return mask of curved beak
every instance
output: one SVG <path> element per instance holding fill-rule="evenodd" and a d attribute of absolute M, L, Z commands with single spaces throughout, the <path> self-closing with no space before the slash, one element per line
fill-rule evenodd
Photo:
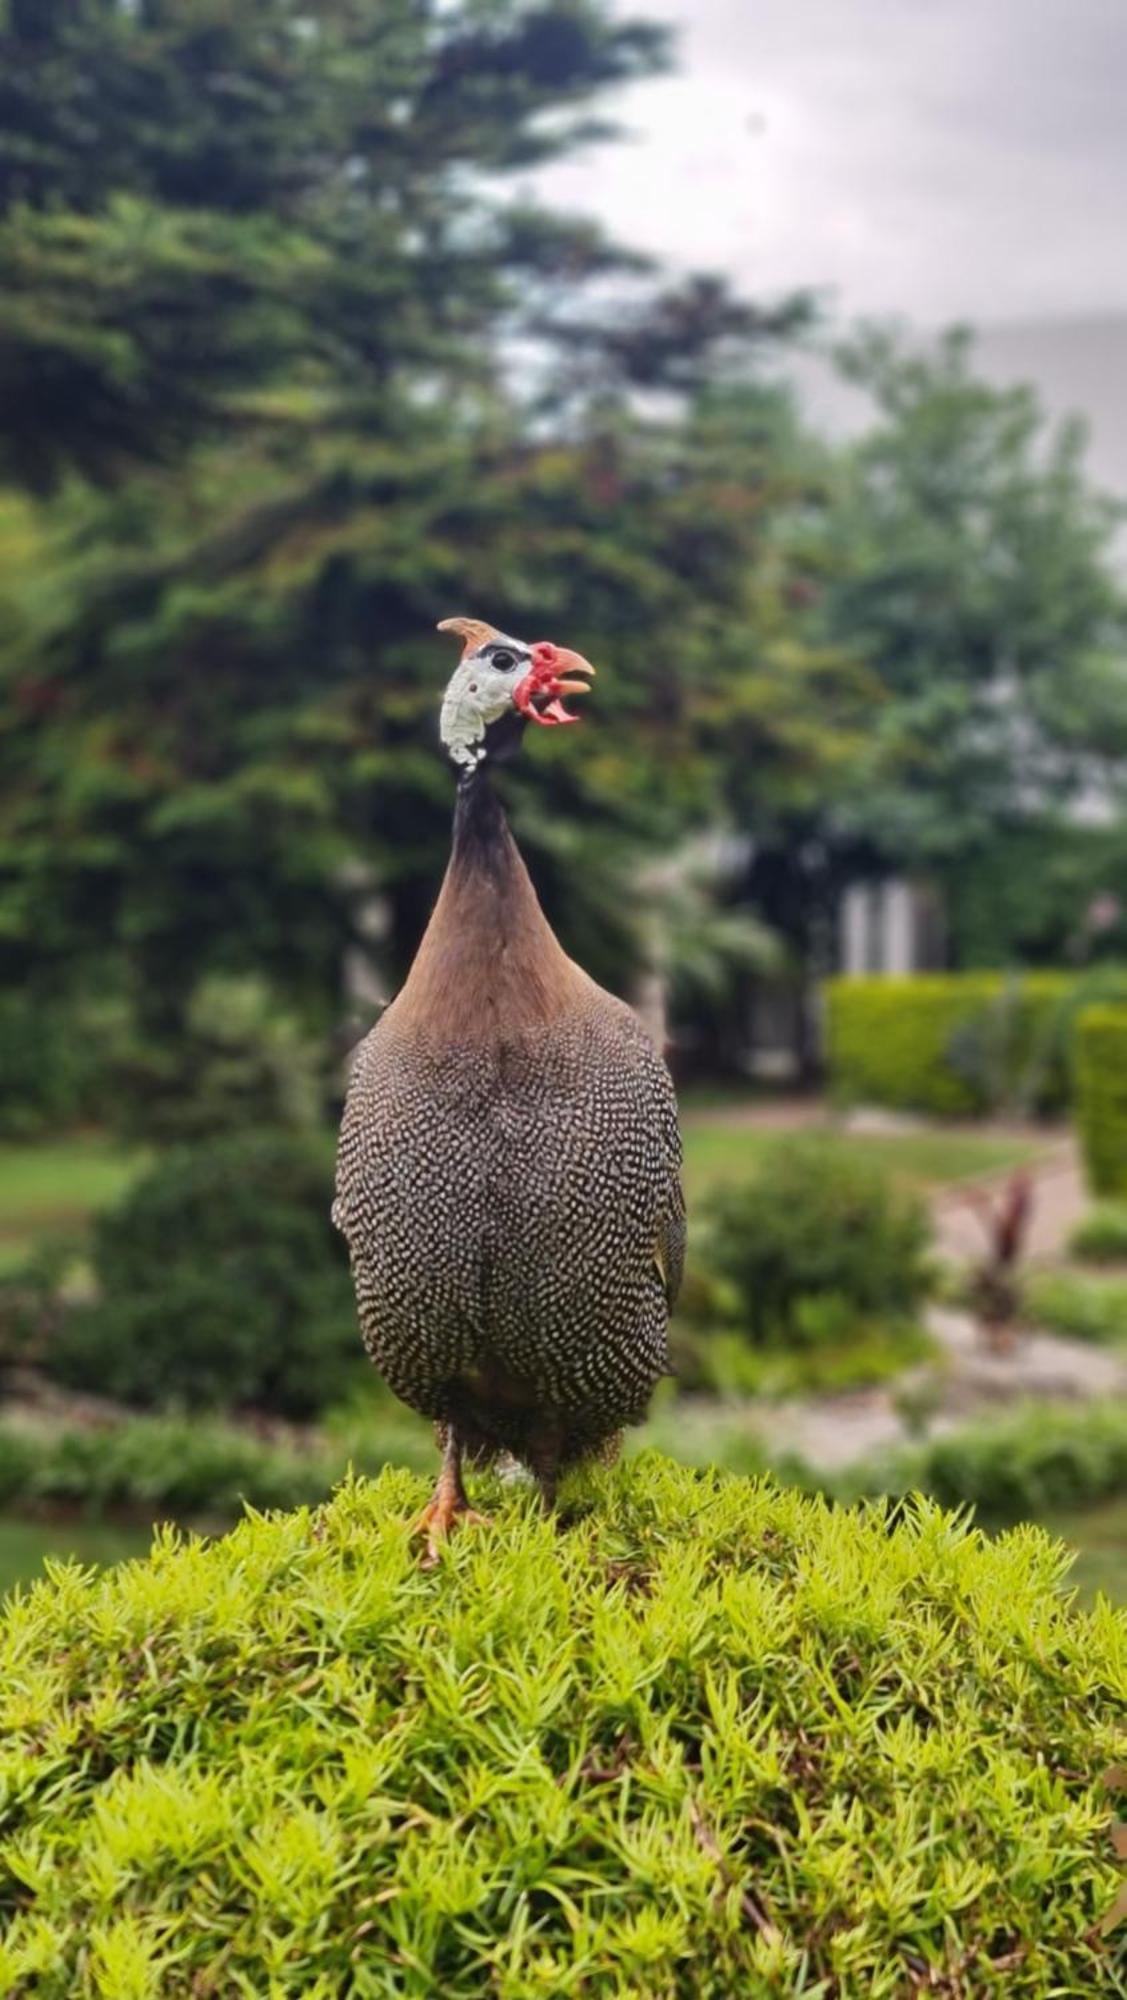
<path fill-rule="evenodd" d="M 571 650 L 560 648 L 558 652 L 558 663 L 565 676 L 586 676 L 586 679 L 557 677 L 555 681 L 555 692 L 562 694 L 568 693 L 581 694 L 589 692 L 589 682 L 596 676 L 596 669 L 585 657 Z"/>
<path fill-rule="evenodd" d="M 574 723 L 580 719 L 564 707 L 562 697 L 567 694 L 585 694 L 596 671 L 592 664 L 576 652 L 539 641 L 533 649 L 531 670 L 514 692 L 513 701 L 526 719 L 545 726 Z"/>

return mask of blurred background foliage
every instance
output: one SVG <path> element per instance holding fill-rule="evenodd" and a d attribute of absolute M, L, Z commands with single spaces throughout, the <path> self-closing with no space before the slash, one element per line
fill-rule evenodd
<path fill-rule="evenodd" d="M 874 425 L 855 447 L 833 448 L 808 431 L 777 369 L 810 320 L 809 300 L 750 304 L 707 275 L 670 281 L 588 221 L 537 210 L 512 176 L 604 129 L 602 93 L 667 61 L 663 32 L 586 0 L 345 0 L 310 11 L 291 0 L 8 0 L 0 10 L 0 698 L 0 979 L 28 995 L 37 1033 L 98 1001 L 115 1097 L 169 1122 L 169 1049 L 190 1050 L 208 1000 L 251 978 L 291 1027 L 325 1039 L 341 1022 L 341 964 L 360 943 L 393 991 L 423 926 L 447 849 L 450 785 L 434 736 L 447 665 L 433 619 L 462 610 L 587 649 L 605 673 L 582 743 L 541 741 L 510 781 L 515 823 L 563 941 L 605 982 L 630 991 L 659 958 L 681 1015 L 708 1027 L 741 965 L 819 965 L 842 884 L 887 860 L 926 867 L 948 890 L 956 955 L 970 962 L 1057 957 L 1124 844 L 1119 817 L 1076 826 L 1075 799 L 1110 787 L 1127 738 L 1124 608 L 1108 559 L 1112 511 L 1086 487 L 1078 435 L 1047 436 L 1031 395 L 985 387 L 962 335 L 921 360 L 882 334 L 858 335 L 841 362 L 874 398 Z M 704 831 L 740 836 L 732 866 L 673 894 L 661 865 Z"/>
<path fill-rule="evenodd" d="M 695 1230 L 674 1344 L 681 1399 L 656 1406 L 648 1436 L 710 1464 L 780 1463 L 778 1402 L 882 1388 L 920 1419 L 948 1387 L 924 1247 L 943 1190 L 1035 1162 L 1044 1138 L 1008 1129 L 859 1130 L 821 1122 L 803 1143 L 742 1116 L 752 981 L 784 993 L 813 1049 L 818 992 L 841 1096 L 919 1116 L 1065 1114 L 1082 1010 L 1123 1000 L 1127 623 L 1111 506 L 1089 485 L 1080 430 L 1047 425 L 1032 393 L 984 383 L 965 332 L 918 346 L 860 327 L 836 357 L 869 414 L 852 443 L 821 436 L 789 384 L 792 361 L 820 325 L 814 298 L 746 299 L 709 272 L 669 274 L 592 223 L 536 204 L 526 174 L 606 131 L 617 91 L 672 61 L 664 30 L 595 0 L 0 0 L 0 1506 L 34 1512 L 91 1508 L 226 1518 L 239 1506 L 316 1499 L 347 1464 L 432 1463 L 427 1430 L 378 1387 L 356 1341 L 343 1243 L 330 1230 L 331 1130 L 345 1053 L 409 965 L 447 858 L 453 785 L 436 737 L 439 701 L 454 660 L 433 622 L 462 611 L 582 649 L 601 670 L 584 731 L 540 732 L 503 787 L 547 911 L 568 950 L 606 984 L 631 996 L 722 1100 L 686 1119 L 686 1184 Z M 841 1493 L 922 1485 L 999 1518 L 1035 1509 L 1124 1504 L 1127 1419 L 1113 1398 L 1096 1409 L 1018 1412 L 1004 1435 L 937 1436 L 862 1469 L 792 1464 L 789 1473 Z M 1127 1354 L 1123 1121 L 1101 1119 L 1108 1200 L 1066 1265 L 1030 1286 L 1031 1310 L 1071 1341 Z M 933 890 L 946 918 L 948 975 L 828 986 L 844 890 L 892 875 Z M 33 1527 L 0 1511 L 0 1577 L 23 1570 Z M 1081 1100 L 1105 1105 L 1112 1060 L 1090 1050 Z"/>

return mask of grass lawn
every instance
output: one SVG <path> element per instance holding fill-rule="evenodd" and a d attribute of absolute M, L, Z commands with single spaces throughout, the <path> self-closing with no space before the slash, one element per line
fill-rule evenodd
<path fill-rule="evenodd" d="M 30 1582 L 41 1575 L 45 1556 L 63 1560 L 74 1557 L 84 1564 L 107 1564 L 148 1553 L 152 1538 L 151 1529 L 93 1521 L 30 1521 L 0 1516 L 0 1596 L 15 1583 Z"/>
<path fill-rule="evenodd" d="M 84 1133 L 37 1143 L 0 1143 L 0 1273 L 17 1267 L 44 1236 L 81 1229 L 97 1210 L 117 1200 L 145 1162 L 145 1153 L 128 1149 L 99 1133 Z M 816 1130 L 827 1148 L 861 1153 L 913 1185 L 923 1187 L 999 1171 L 1034 1156 L 1037 1143 L 1007 1134 L 941 1129 L 891 1135 L 850 1134 L 828 1126 Z M 716 1184 L 747 1178 L 789 1134 L 760 1124 L 732 1122 L 720 1109 L 690 1111 L 685 1129 L 686 1187 L 689 1203 Z"/>
<path fill-rule="evenodd" d="M 128 1150 L 100 1133 L 84 1133 L 38 1143 L 0 1143 L 0 1272 L 17 1267 L 43 1237 L 84 1227 L 93 1213 L 117 1199 L 145 1162 L 144 1152 Z"/>
<path fill-rule="evenodd" d="M 865 1157 L 906 1183 L 923 1190 L 942 1184 L 1001 1172 L 1032 1159 L 1042 1148 L 1036 1139 L 964 1128 L 930 1129 L 901 1134 L 856 1134 L 831 1126 L 803 1128 L 828 1149 Z M 743 1123 L 702 1113 L 690 1117 L 684 1130 L 686 1195 L 690 1203 L 719 1183 L 731 1184 L 750 1177 L 780 1144 L 793 1135 L 758 1123 Z"/>
<path fill-rule="evenodd" d="M 1080 1552 L 1068 1579 L 1079 1588 L 1084 1602 L 1090 1604 L 1100 1589 L 1116 1603 L 1127 1604 L 1127 1496 L 1121 1496 L 1080 1512 L 1064 1514 L 1045 1521 L 1043 1526 Z"/>

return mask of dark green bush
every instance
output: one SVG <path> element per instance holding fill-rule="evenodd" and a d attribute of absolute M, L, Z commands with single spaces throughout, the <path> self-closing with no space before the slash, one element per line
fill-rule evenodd
<path fill-rule="evenodd" d="M 1127 1195 L 1127 1007 L 1091 1007 L 1078 1020 L 1076 1064 L 1079 1127 L 1089 1179 L 1097 1194 Z"/>
<path fill-rule="evenodd" d="M 89 1307 L 75 1308 L 62 1318 L 45 1360 L 50 1372 L 63 1383 L 139 1406 L 256 1407 L 300 1418 L 338 1400 L 363 1362 L 344 1247 L 329 1219 L 332 1165 L 324 1142 L 275 1132 L 170 1151 L 94 1229 L 93 1261 L 101 1297 Z"/>
<path fill-rule="evenodd" d="M 1082 1616 L 1060 1594 L 1063 1552 L 1034 1528 L 993 1541 L 930 1505 L 844 1511 L 770 1483 L 697 1474 L 648 1456 L 575 1490 L 564 1525 L 545 1519 L 532 1495 L 478 1480 L 495 1525 L 463 1531 L 433 1574 L 422 1573 L 404 1527 L 426 1490 L 405 1472 L 346 1487 L 318 1513 L 250 1520 L 211 1546 L 162 1537 L 151 1558 L 95 1577 L 70 1567 L 11 1603 L 0 1626 L 0 1991 L 51 2000 L 197 2000 L 206 1995 L 553 2000 L 565 1994 L 671 2000 L 828 1993 L 884 2000 L 926 1991 L 1023 1997 L 1123 1990 L 1097 1928 L 1118 1888 L 1102 1774 L 1122 1749 L 1124 1618 L 1104 1607 Z"/>
<path fill-rule="evenodd" d="M 1069 1252 L 1075 1258 L 1095 1264 L 1127 1263 L 1127 1202 L 1117 1203 L 1109 1201 L 1095 1205 L 1083 1218 L 1072 1233 L 1069 1244 Z"/>
<path fill-rule="evenodd" d="M 926 1254 L 930 1234 L 925 1210 L 917 1197 L 899 1190 L 872 1163 L 826 1148 L 816 1139 L 802 1137 L 776 1149 L 751 1182 L 720 1191 L 703 1207 L 704 1257 L 738 1300 L 740 1325 L 756 1344 L 806 1348 L 829 1347 L 846 1342 L 861 1322 L 874 1319 L 910 1320 L 927 1293 L 930 1277 Z"/>
<path fill-rule="evenodd" d="M 1060 973 L 999 974 L 975 973 L 836 979 L 826 986 L 829 1077 L 837 1098 L 947 1116 L 969 1116 L 1006 1108 L 1047 1111 L 1060 1108 L 1070 1098 L 1068 1039 L 1060 1027 L 1076 975 Z"/>

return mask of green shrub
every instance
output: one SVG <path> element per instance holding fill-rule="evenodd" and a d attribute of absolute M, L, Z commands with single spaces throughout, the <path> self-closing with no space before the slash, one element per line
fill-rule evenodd
<path fill-rule="evenodd" d="M 155 1516 L 188 1517 L 202 1514 L 215 1521 L 235 1518 L 245 1502 L 257 1507 L 290 1506 L 321 1499 L 345 1468 L 343 1459 L 319 1447 L 306 1450 L 264 1440 L 218 1421 L 159 1416 L 135 1419 L 107 1428 L 86 1427 L 43 1433 L 0 1426 L 0 1500 L 24 1513 L 46 1504 L 72 1506 L 92 1515 L 123 1509 Z"/>
<path fill-rule="evenodd" d="M 45 1360 L 51 1374 L 70 1387 L 98 1391 L 135 1406 L 256 1407 L 300 1418 L 338 1399 L 363 1362 L 344 1245 L 330 1223 L 331 1169 L 327 1148 L 319 1141 L 278 1133 L 215 1141 L 170 1152 L 94 1228 L 93 1262 L 101 1296 L 92 1306 L 74 1308 L 61 1319 Z"/>
<path fill-rule="evenodd" d="M 32 1491 L 42 1443 L 35 1435 L 2 1425 L 0 1429 L 0 1505 L 5 1507 L 22 1502 Z"/>
<path fill-rule="evenodd" d="M 690 1399 L 657 1406 L 643 1437 L 688 1464 L 754 1474 L 768 1469 L 783 1482 L 844 1503 L 921 1492 L 950 1507 L 975 1507 L 979 1519 L 991 1528 L 1127 1496 L 1127 1402 L 1118 1400 L 1066 1405 L 1032 1401 L 1002 1415 L 969 1423 L 951 1432 L 869 1455 L 864 1460 L 829 1469 L 814 1467 L 794 1452 L 775 1449 L 762 1412 L 746 1404 L 703 1405 Z M 907 1399 L 906 1418 L 926 1423 L 935 1415 L 925 1380 Z"/>
<path fill-rule="evenodd" d="M 1047 1271 L 1034 1274 L 1025 1287 L 1025 1298 L 1029 1317 L 1035 1322 L 1077 1339 L 1103 1345 L 1127 1342 L 1127 1279 L 1067 1271 Z"/>
<path fill-rule="evenodd" d="M 778 1399 L 811 1394 L 829 1394 L 896 1380 L 911 1365 L 938 1359 L 940 1351 L 921 1323 L 901 1320 L 865 1322 L 852 1319 L 841 1341 L 818 1347 L 753 1347 L 738 1329 L 690 1327 L 675 1320 L 670 1333 L 671 1357 L 677 1383 L 686 1394 L 728 1398 L 755 1396 Z"/>
<path fill-rule="evenodd" d="M 757 1345 L 812 1349 L 843 1345 L 864 1320 L 909 1320 L 926 1294 L 930 1276 L 926 1259 L 929 1231 L 925 1209 L 917 1197 L 898 1189 L 871 1162 L 826 1148 L 818 1140 L 801 1136 L 774 1150 L 751 1181 L 716 1193 L 703 1208 L 704 1252 L 707 1262 L 731 1289 L 738 1303 L 741 1327 Z"/>
<path fill-rule="evenodd" d="M 952 1432 L 871 1455 L 863 1461 L 824 1471 L 791 1453 L 774 1450 L 761 1413 L 737 1402 L 708 1406 L 689 1400 L 658 1407 L 646 1428 L 644 1439 L 693 1466 L 720 1466 L 731 1472 L 759 1473 L 768 1467 L 778 1479 L 843 1503 L 921 1492 L 949 1507 L 974 1507 L 981 1522 L 991 1527 L 1047 1516 L 1127 1495 L 1127 1403 L 1116 1400 L 1070 1405 L 1032 1401 L 1001 1416 L 970 1423 Z M 923 1421 L 935 1413 L 923 1408 Z"/>
<path fill-rule="evenodd" d="M 1074 1230 L 1069 1242 L 1069 1253 L 1074 1257 L 1094 1264 L 1127 1262 L 1127 1202 L 1117 1203 L 1109 1201 L 1095 1205 L 1083 1218 Z"/>
<path fill-rule="evenodd" d="M 835 1474 L 828 1484 L 839 1498 L 923 1491 L 946 1506 L 973 1505 L 988 1523 L 1012 1522 L 1098 1501 L 1127 1491 L 1127 1405 L 1111 1401 L 1074 1406 L 1031 1403 L 1000 1418 L 973 1424 L 920 1446 L 908 1447 L 864 1466 Z M 807 1473 L 806 1480 L 816 1486 L 824 1483 Z"/>
<path fill-rule="evenodd" d="M 544 1518 L 532 1495 L 489 1486 L 494 1526 L 463 1531 L 433 1574 L 422 1573 L 404 1528 L 426 1489 L 404 1472 L 346 1487 L 319 1513 L 250 1520 L 210 1547 L 163 1536 L 150 1559 L 97 1576 L 67 1567 L 10 1604 L 0 1628 L 0 1891 L 10 1916 L 0 1953 L 0 1990 L 51 2000 L 219 1996 L 545 1996 L 847 1995 L 886 2000 L 925 1990 L 1025 1996 L 1123 1990 L 1096 1929 L 1118 1887 L 1102 1773 L 1121 1747 L 1125 1619 L 1105 1606 L 1081 1616 L 1061 1597 L 1062 1551 L 1034 1528 L 993 1541 L 929 1505 L 844 1511 L 769 1484 L 698 1474 L 649 1458 L 593 1479 L 562 1525 Z"/>
<path fill-rule="evenodd" d="M 1093 1007 L 1080 1016 L 1077 1026 L 1076 1064 L 1079 1129 L 1090 1183 L 1098 1194 L 1127 1195 L 1127 1007 Z"/>
<path fill-rule="evenodd" d="M 138 1416 L 111 1426 L 52 1429 L 0 1423 L 0 1505 L 25 1514 L 59 1504 L 94 1516 L 118 1510 L 160 1518 L 232 1520 L 246 1503 L 259 1509 L 321 1501 L 350 1466 L 373 1473 L 392 1463 L 424 1470 L 437 1463 L 432 1429 L 390 1400 L 377 1397 L 335 1414 L 324 1432 L 260 1436 L 211 1417 Z"/>
<path fill-rule="evenodd" d="M 1061 1014 L 1076 983 L 1074 974 L 1032 973 L 1009 978 L 1001 974 L 972 973 L 836 979 L 826 989 L 828 1064 L 831 1087 L 838 1099 L 955 1117 L 1008 1108 L 1043 1111 L 1060 1108 L 1069 1098 L 1067 1047 L 1060 1029 Z"/>

